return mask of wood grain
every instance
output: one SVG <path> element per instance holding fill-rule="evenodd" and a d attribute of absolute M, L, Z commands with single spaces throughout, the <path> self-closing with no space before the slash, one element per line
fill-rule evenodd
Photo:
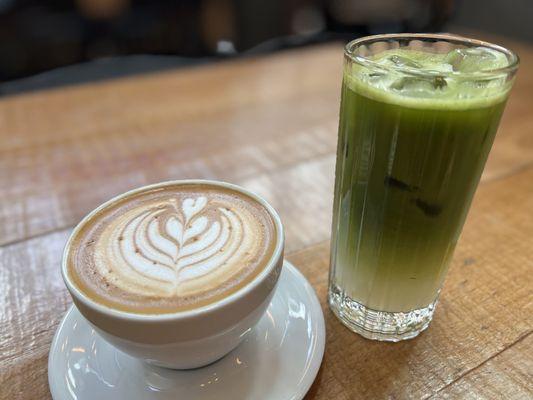
<path fill-rule="evenodd" d="M 6 243 L 71 226 L 90 210 L 108 198 L 134 187 L 163 180 L 193 178 L 215 178 L 239 182 L 245 178 L 334 153 L 336 144 L 336 130 L 342 54 L 340 45 L 262 59 L 254 59 L 149 76 L 45 92 L 0 100 L 0 191 L 0 243 Z M 330 61 L 321 66 L 321 74 L 316 74 L 316 62 L 323 59 Z"/>
<path fill-rule="evenodd" d="M 452 382 L 430 399 L 484 398 L 491 398 L 515 400 L 527 399 L 532 397 L 533 365 L 533 359 L 531 352 L 533 345 L 533 337 L 530 332 L 511 346 L 470 371 L 458 380 Z"/>
<path fill-rule="evenodd" d="M 0 245 L 74 225 L 85 214 L 110 197 L 137 186 L 164 180 L 191 178 L 215 178 L 241 183 L 252 177 L 335 153 L 342 60 L 342 48 L 340 44 L 284 53 L 266 58 L 253 59 L 88 85 L 78 86 L 0 99 L 0 217 Z M 533 63 L 533 57 L 528 46 L 512 43 L 522 57 L 522 66 L 484 175 L 484 179 L 496 179 L 533 163 L 533 117 L 528 106 L 533 88 L 533 75 L 524 71 Z"/>
<path fill-rule="evenodd" d="M 342 54 L 341 45 L 335 44 L 282 53 L 272 56 L 47 91 L 0 99 L 0 399 L 49 399 L 46 365 L 51 338 L 70 301 L 59 274 L 60 254 L 74 224 L 88 211 L 114 195 L 141 184 L 180 178 L 214 178 L 236 182 L 261 194 L 279 210 L 287 232 L 287 254 L 313 284 L 320 298 L 328 326 L 325 360 L 307 399 L 378 399 L 533 398 L 531 332 L 532 310 L 533 182 L 533 47 L 503 40 L 503 44 L 516 50 L 522 58 L 522 66 L 461 239 L 431 327 L 417 339 L 395 345 L 370 342 L 351 333 L 335 319 L 326 306 L 330 224 Z"/>

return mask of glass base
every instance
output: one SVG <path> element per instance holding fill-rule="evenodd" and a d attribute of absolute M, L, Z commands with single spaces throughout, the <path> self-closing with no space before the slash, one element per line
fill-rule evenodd
<path fill-rule="evenodd" d="M 436 300 L 425 308 L 413 310 L 408 312 L 390 312 L 378 311 L 370 309 L 346 295 L 335 285 L 331 285 L 329 292 L 329 305 L 334 314 L 339 318 L 341 322 L 351 330 L 368 339 L 386 341 L 396 342 L 416 337 L 420 333 L 428 327 L 433 315 L 437 301 Z"/>

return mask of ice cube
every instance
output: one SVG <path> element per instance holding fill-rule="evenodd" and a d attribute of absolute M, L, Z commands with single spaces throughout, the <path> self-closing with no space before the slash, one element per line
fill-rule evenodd
<path fill-rule="evenodd" d="M 387 75 L 385 73 L 379 72 L 372 72 L 368 73 L 367 78 L 369 82 L 375 85 L 385 84 L 385 83 L 388 79 Z"/>
<path fill-rule="evenodd" d="M 453 68 L 451 64 L 445 63 L 439 62 L 441 63 L 436 63 L 427 68 L 429 69 L 427 70 L 439 73 L 444 73 L 444 74 L 448 73 L 453 72 Z"/>
<path fill-rule="evenodd" d="M 507 59 L 504 54 L 495 50 L 483 47 L 456 49 L 447 54 L 444 61 L 452 65 L 454 71 L 461 72 L 473 72 L 493 69 L 503 67 L 507 64 Z"/>
<path fill-rule="evenodd" d="M 392 55 L 389 57 L 387 57 L 388 64 L 391 65 L 398 67 L 405 68 L 413 68 L 417 69 L 422 68 L 420 64 L 408 58 L 398 55 Z"/>
<path fill-rule="evenodd" d="M 422 65 L 415 61 L 407 57 L 401 55 L 395 54 L 384 56 L 377 59 L 376 60 L 377 63 L 388 67 L 394 67 L 407 68 L 418 69 L 422 68 Z"/>
<path fill-rule="evenodd" d="M 389 86 L 389 88 L 404 95 L 412 97 L 429 97 L 434 95 L 436 90 L 443 90 L 447 87 L 447 83 L 444 77 L 438 76 L 434 77 L 403 77 L 396 80 Z"/>

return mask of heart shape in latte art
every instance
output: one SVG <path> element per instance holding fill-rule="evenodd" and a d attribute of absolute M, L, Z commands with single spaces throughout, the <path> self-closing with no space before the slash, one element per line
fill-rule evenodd
<path fill-rule="evenodd" d="M 169 295 L 176 294 L 184 283 L 197 280 L 207 287 L 216 277 L 219 281 L 222 273 L 230 274 L 235 272 L 258 243 L 253 237 L 254 230 L 249 225 L 254 218 L 245 216 L 246 212 L 226 207 L 222 204 L 211 204 L 206 197 L 200 196 L 196 198 L 186 198 L 179 205 L 176 199 L 131 212 L 111 228 L 108 254 L 115 262 L 108 266 L 109 272 L 120 277 L 116 284 L 127 290 L 145 294 L 165 292 Z"/>

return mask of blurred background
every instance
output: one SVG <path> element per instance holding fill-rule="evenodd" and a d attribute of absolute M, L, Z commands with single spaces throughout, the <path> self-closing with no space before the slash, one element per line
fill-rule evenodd
<path fill-rule="evenodd" d="M 390 32 L 482 31 L 495 34 L 501 34 L 533 42 L 533 0 L 267 0 L 48 0 L 0 0 L 0 95 L 170 68 L 192 65 L 272 52 L 334 40 L 346 41 L 362 35 Z"/>

